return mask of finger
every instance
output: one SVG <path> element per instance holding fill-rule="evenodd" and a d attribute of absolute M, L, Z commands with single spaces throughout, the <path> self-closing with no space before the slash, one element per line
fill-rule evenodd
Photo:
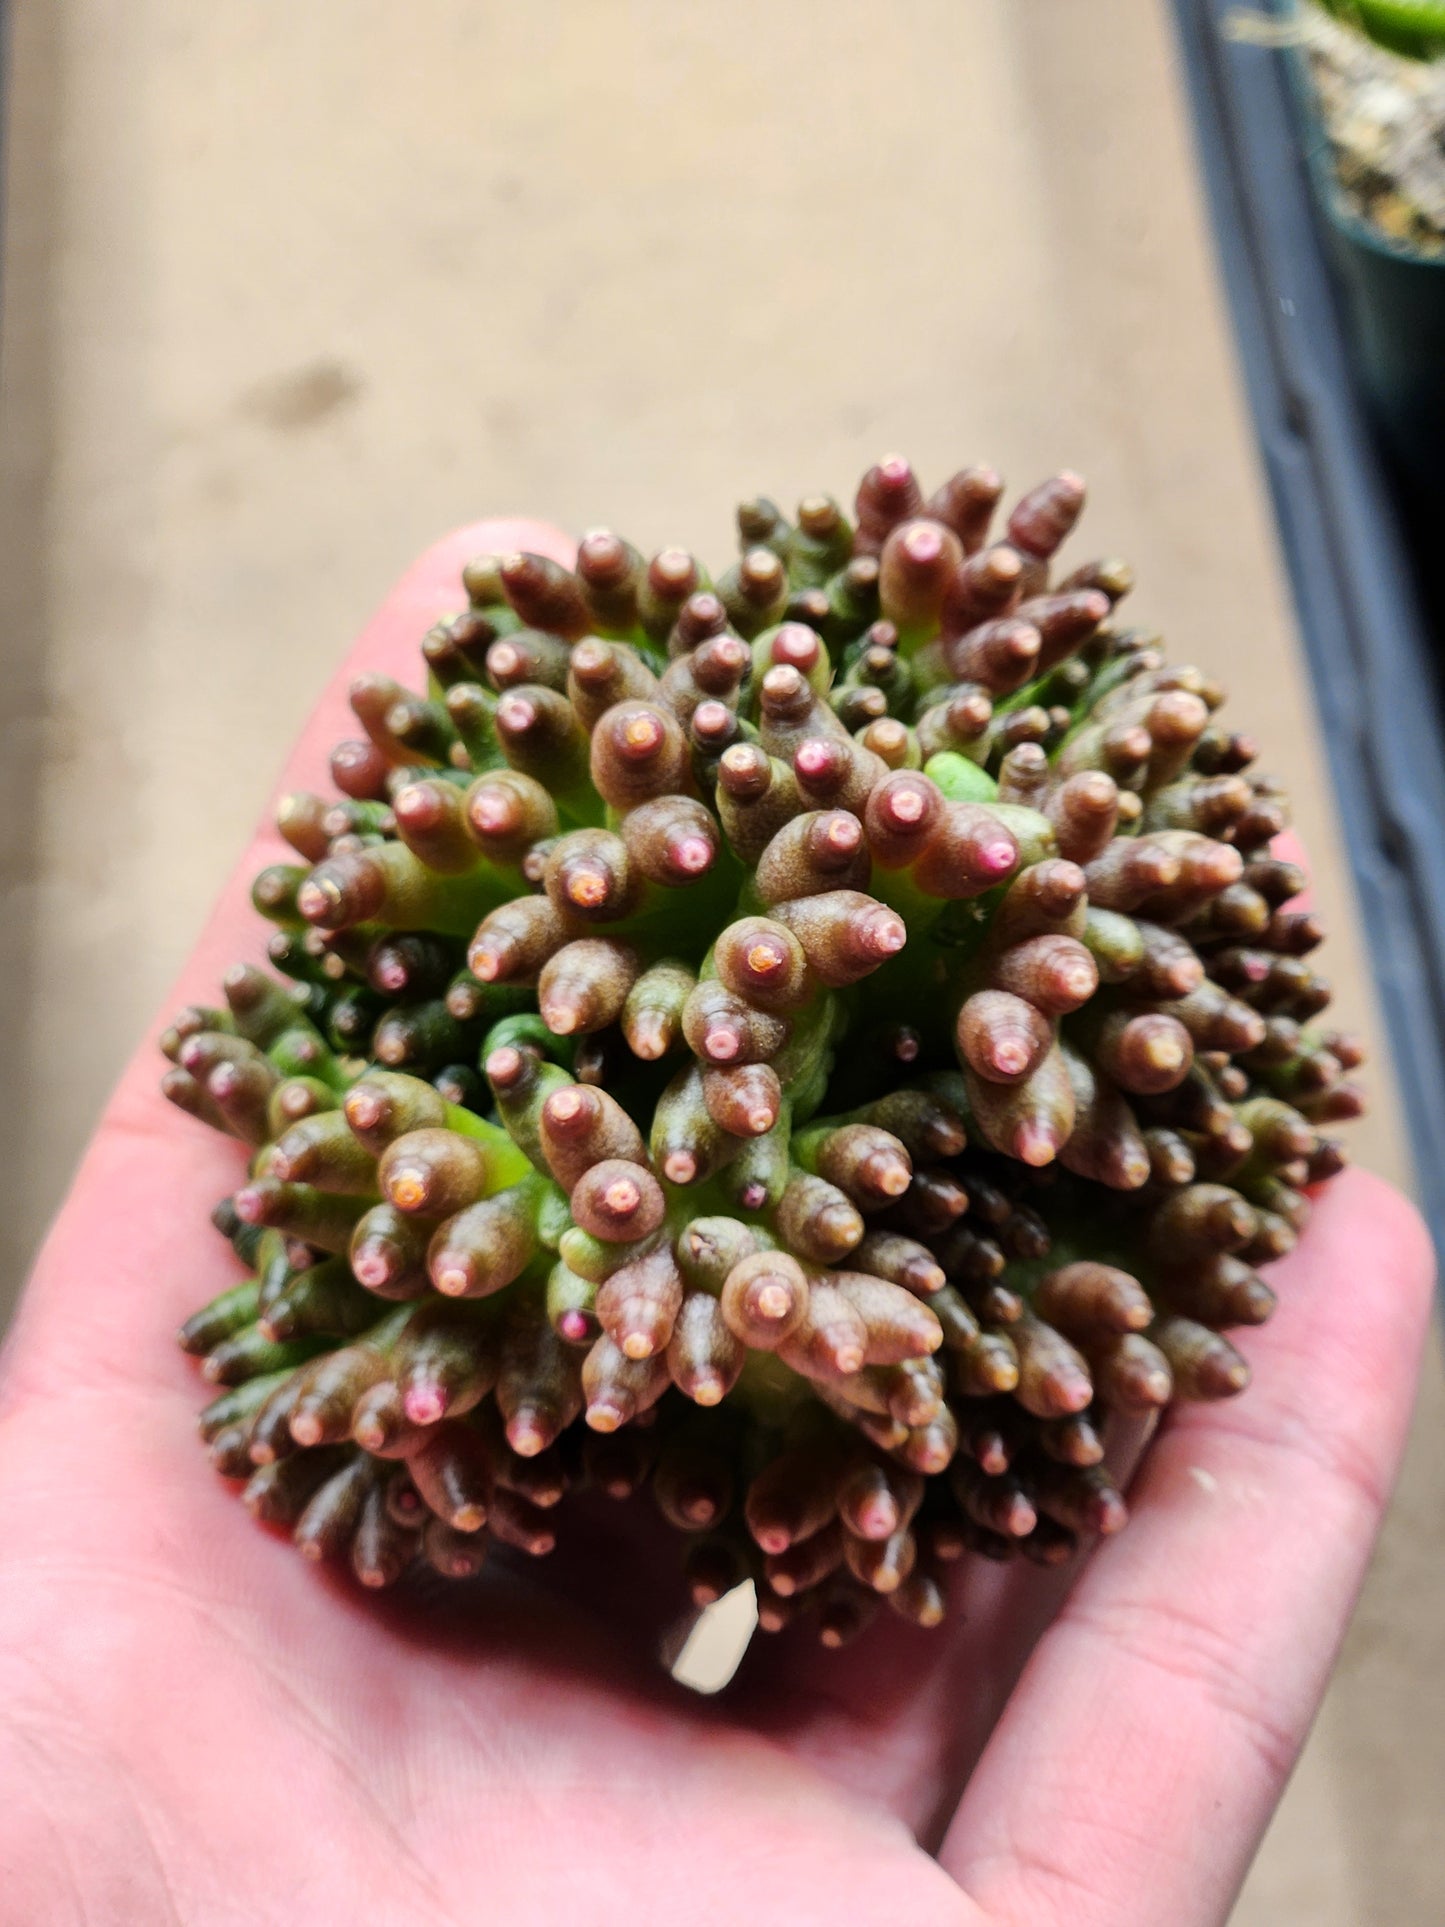
<path fill-rule="evenodd" d="M 1269 846 L 1270 854 L 1281 861 L 1293 864 L 1304 874 L 1306 880 L 1304 889 L 1285 906 L 1292 910 L 1307 910 L 1312 908 L 1312 893 L 1309 862 L 1302 843 L 1295 831 L 1286 830 L 1272 840 Z"/>
<path fill-rule="evenodd" d="M 1276 1319 L 1249 1344 L 1256 1382 L 1238 1406 L 1193 1407 L 1162 1433 L 1137 1483 L 1130 1530 L 1095 1556 L 1059 1619 L 1039 1643 L 940 1850 L 943 1863 L 992 1918 L 1048 1923 L 1215 1922 L 1224 1918 L 1311 1723 L 1354 1601 L 1402 1449 L 1430 1301 L 1433 1257 L 1415 1211 L 1377 1178 L 1347 1172 L 1326 1189 L 1307 1237 L 1271 1274 L 1282 1295 Z"/>
<path fill-rule="evenodd" d="M 250 904 L 250 880 L 265 863 L 295 856 L 276 834 L 267 820 L 232 874 L 164 1005 L 120 1079 L 35 1268 L 5 1360 L 7 1398 L 14 1399 L 29 1385 L 69 1384 L 88 1375 L 138 1372 L 160 1383 L 184 1378 L 165 1341 L 170 1328 L 227 1283 L 229 1253 L 206 1221 L 210 1205 L 234 1188 L 245 1167 L 239 1145 L 180 1113 L 159 1094 L 162 1061 L 155 1041 L 173 1009 L 187 1002 L 214 1003 L 225 967 L 237 961 L 264 962 L 265 926 Z M 346 698 L 352 678 L 364 671 L 382 670 L 415 687 L 421 678 L 420 638 L 438 617 L 465 605 L 460 570 L 478 552 L 530 549 L 570 563 L 575 547 L 558 529 L 534 521 L 490 519 L 458 530 L 433 546 L 403 575 L 367 626 L 310 718 L 286 765 L 275 795 L 294 789 L 329 789 L 328 755 L 337 740 L 357 732 Z"/>

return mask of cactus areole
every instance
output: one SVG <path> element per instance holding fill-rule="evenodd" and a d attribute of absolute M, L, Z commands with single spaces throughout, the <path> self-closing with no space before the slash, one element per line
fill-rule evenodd
<path fill-rule="evenodd" d="M 1205 673 L 1165 662 L 1157 637 L 1120 617 L 1132 571 L 1114 559 L 1054 570 L 1084 500 L 1080 479 L 1061 472 L 1003 511 L 997 474 L 966 468 L 926 498 L 907 461 L 889 457 L 864 475 L 852 520 L 827 496 L 806 499 L 791 522 L 763 498 L 740 508 L 741 556 L 714 580 L 682 549 L 645 558 L 608 530 L 586 535 L 571 571 L 535 554 L 476 557 L 457 585 L 458 612 L 423 635 L 424 693 L 369 674 L 351 690 L 360 733 L 332 754 L 336 796 L 287 795 L 278 822 L 297 859 L 255 879 L 276 976 L 237 966 L 218 1007 L 183 1010 L 163 1039 L 171 1099 L 244 1143 L 251 1163 L 213 1217 L 249 1273 L 191 1318 L 180 1337 L 217 1391 L 200 1424 L 211 1459 L 256 1515 L 379 1587 L 421 1565 L 464 1578 L 496 1547 L 546 1555 L 579 1505 L 651 1505 L 679 1534 L 686 1589 L 702 1604 L 751 1576 L 766 1631 L 802 1618 L 830 1645 L 855 1634 L 881 1602 L 922 1626 L 945 1616 L 948 1563 L 967 1551 L 1053 1563 L 1127 1519 L 1105 1452 L 1112 1425 L 1245 1389 L 1248 1357 L 1225 1332 L 1266 1320 L 1275 1298 L 1257 1268 L 1291 1248 L 1315 1185 L 1342 1163 L 1326 1128 L 1359 1112 L 1354 1043 L 1317 1023 L 1328 998 L 1298 869 L 1273 851 L 1287 809 Z"/>

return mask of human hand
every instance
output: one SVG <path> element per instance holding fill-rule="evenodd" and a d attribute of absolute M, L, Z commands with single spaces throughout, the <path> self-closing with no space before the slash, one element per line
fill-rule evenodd
<path fill-rule="evenodd" d="M 960 1575 L 955 1618 L 939 1632 L 879 1621 L 843 1654 L 805 1649 L 796 1633 L 758 1644 L 727 1694 L 706 1702 L 674 1686 L 655 1664 L 665 1569 L 626 1508 L 579 1517 L 555 1559 L 456 1588 L 376 1600 L 250 1526 L 196 1451 L 196 1375 L 168 1342 L 178 1321 L 224 1283 L 224 1249 L 206 1223 L 206 1205 L 235 1185 L 239 1151 L 162 1102 L 153 1036 L 124 1075 L 46 1247 L 3 1361 L 0 1418 L 0 1924 L 368 1920 L 681 1923 L 763 1920 L 1194 1927 L 1223 1920 L 1317 1706 L 1368 1556 L 1401 1448 L 1430 1299 L 1431 1252 L 1411 1208 L 1377 1180 L 1349 1172 L 1328 1186 L 1299 1249 L 1275 1269 L 1277 1319 L 1245 1342 L 1256 1379 L 1246 1400 L 1173 1415 L 1135 1482 L 1129 1531 L 1065 1575 L 979 1564 Z M 407 575 L 363 636 L 349 667 L 404 672 L 419 634 L 453 602 L 460 563 L 478 549 L 528 548 L 570 558 L 562 535 L 530 523 L 486 523 L 441 542 Z M 172 998 L 208 1000 L 226 964 L 260 951 L 247 882 L 277 848 L 263 837 L 231 882 Z M 314 717 L 286 775 L 287 788 L 320 783 L 328 744 L 344 732 L 344 675 Z"/>

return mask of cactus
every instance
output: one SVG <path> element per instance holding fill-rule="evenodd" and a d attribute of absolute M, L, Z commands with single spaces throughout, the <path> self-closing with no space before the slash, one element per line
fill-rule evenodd
<path fill-rule="evenodd" d="M 163 1038 L 168 1096 L 248 1147 L 249 1170 L 213 1218 L 246 1267 L 179 1335 L 217 1391 L 200 1424 L 213 1464 L 309 1557 L 347 1560 L 364 1586 L 388 1585 L 417 1564 L 468 1577 L 494 1545 L 545 1556 L 578 1486 L 650 1503 L 683 1538 L 685 1582 L 698 1605 L 751 1576 L 765 1631 L 804 1615 L 830 1646 L 857 1633 L 880 1602 L 925 1627 L 944 1617 L 949 1563 L 967 1551 L 1053 1563 L 1127 1519 L 1106 1450 L 1118 1423 L 1243 1390 L 1248 1362 L 1225 1332 L 1263 1322 L 1275 1301 L 1258 1268 L 1292 1247 L 1314 1185 L 1342 1163 L 1327 1128 L 1358 1113 L 1357 1044 L 1319 1024 L 1329 993 L 1310 962 L 1321 935 L 1295 866 L 1272 851 L 1287 809 L 1205 673 L 1166 665 L 1155 636 L 1120 620 L 1132 571 L 1105 559 L 1050 579 L 1085 492 L 1067 472 L 1026 493 L 991 535 L 1003 485 L 990 469 L 965 469 L 927 499 L 906 460 L 888 457 L 863 476 L 852 523 L 830 498 L 742 505 L 740 558 L 716 579 L 675 548 L 648 560 L 611 532 L 588 534 L 572 571 L 535 555 L 476 558 L 458 586 L 468 605 L 424 636 L 425 694 L 371 674 L 352 687 L 361 735 L 333 753 L 337 798 L 285 797 L 278 822 L 296 857 L 255 881 L 277 977 L 238 965 L 217 1008 L 183 1010 Z"/>

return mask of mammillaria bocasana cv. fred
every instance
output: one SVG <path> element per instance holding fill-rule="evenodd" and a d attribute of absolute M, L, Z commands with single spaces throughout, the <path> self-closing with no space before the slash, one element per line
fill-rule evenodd
<path fill-rule="evenodd" d="M 420 637 L 427 693 L 369 674 L 350 693 L 362 734 L 332 754 L 337 797 L 286 796 L 278 825 L 298 857 L 255 880 L 279 979 L 240 965 L 225 979 L 225 1008 L 183 1010 L 165 1036 L 167 1095 L 251 1148 L 249 1171 L 214 1216 L 252 1274 L 195 1314 L 181 1335 L 220 1392 L 201 1420 L 213 1464 L 310 1556 L 345 1558 L 365 1585 L 388 1584 L 420 1560 L 448 1576 L 474 1574 L 492 1544 L 546 1554 L 579 1487 L 648 1499 L 683 1536 L 691 1597 L 704 1604 L 751 1574 L 767 1630 L 806 1614 L 829 1644 L 855 1632 L 880 1600 L 922 1625 L 945 1613 L 945 1565 L 965 1551 L 1056 1562 L 1127 1516 L 1104 1456 L 1109 1423 L 1243 1390 L 1249 1370 L 1225 1330 L 1264 1321 L 1274 1297 L 1256 1268 L 1292 1246 L 1315 1184 L 1341 1164 L 1323 1128 L 1357 1113 L 1356 1045 L 1315 1025 L 1329 993 L 1307 959 L 1321 938 L 1296 868 L 1271 851 L 1287 815 L 1249 740 L 1220 723 L 1221 689 L 1118 615 L 1132 572 L 1110 559 L 1049 579 L 1084 497 L 1068 472 L 1026 493 L 995 534 L 1000 478 L 967 468 L 926 499 L 907 461 L 889 457 L 864 475 L 852 524 L 827 496 L 803 501 L 793 523 L 761 498 L 740 508 L 741 556 L 714 581 L 681 549 L 646 560 L 610 531 L 584 537 L 572 571 L 537 555 L 478 556 L 457 587 L 467 606 Z"/>

